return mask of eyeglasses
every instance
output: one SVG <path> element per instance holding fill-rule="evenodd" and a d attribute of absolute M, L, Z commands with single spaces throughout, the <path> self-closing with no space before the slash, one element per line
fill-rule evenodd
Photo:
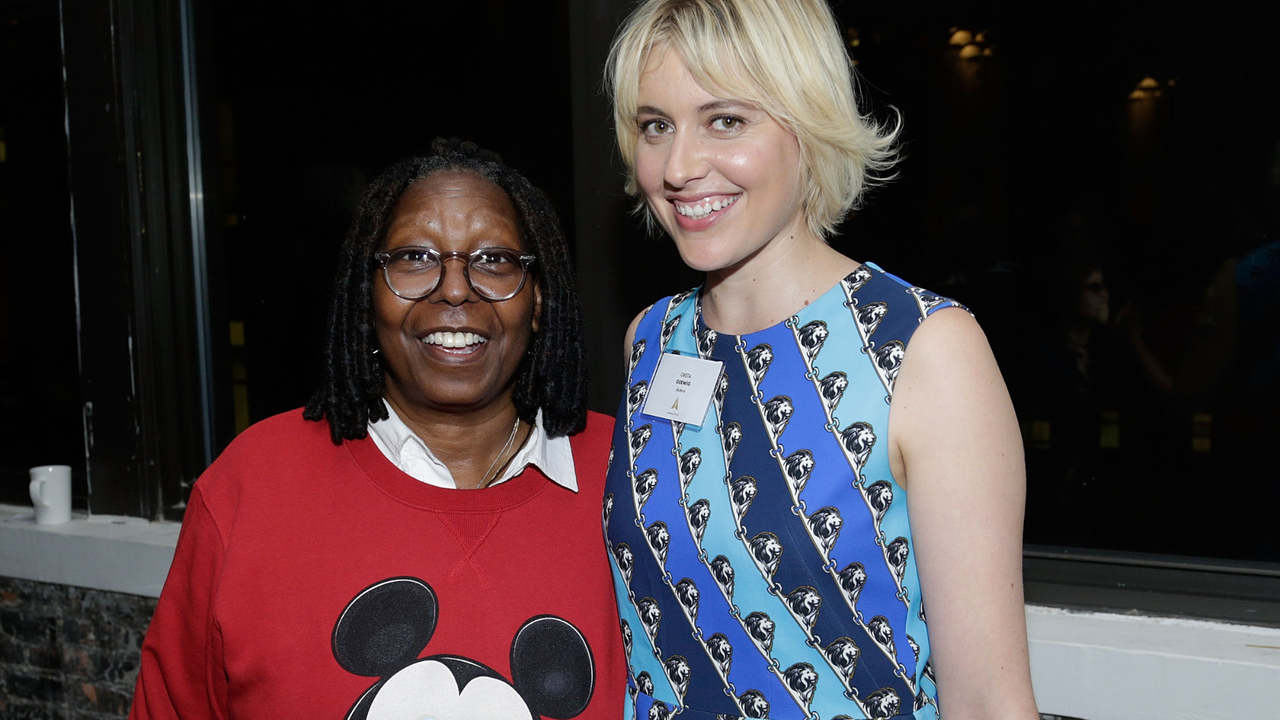
<path fill-rule="evenodd" d="M 508 300 L 518 294 L 524 285 L 529 267 L 536 259 L 534 255 L 507 248 L 493 247 L 481 248 L 469 253 L 460 251 L 442 252 L 427 247 L 405 246 L 388 252 L 380 250 L 372 255 L 381 264 L 386 284 L 396 295 L 407 300 L 421 300 L 436 290 L 444 274 L 443 264 L 446 259 L 465 259 L 464 274 L 470 288 L 483 298 L 490 301 Z"/>

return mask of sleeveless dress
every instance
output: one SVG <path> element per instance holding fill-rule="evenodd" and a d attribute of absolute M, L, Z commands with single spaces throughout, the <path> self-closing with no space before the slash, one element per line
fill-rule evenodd
<path fill-rule="evenodd" d="M 886 433 L 894 382 L 909 339 L 920 322 L 932 312 L 957 303 L 908 284 L 866 263 L 796 315 L 773 327 L 743 336 L 721 335 L 703 325 L 697 290 L 658 301 L 641 319 L 631 351 L 627 384 L 616 421 L 603 513 L 629 671 L 626 718 L 770 718 L 777 720 L 853 718 L 937 719 L 936 688 L 904 493 L 890 474 Z M 701 427 L 642 414 L 643 403 L 661 353 L 676 353 L 724 362 L 716 389 Z"/>

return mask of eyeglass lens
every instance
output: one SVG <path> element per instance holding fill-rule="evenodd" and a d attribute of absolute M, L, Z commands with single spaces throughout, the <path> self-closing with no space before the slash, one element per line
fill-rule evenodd
<path fill-rule="evenodd" d="M 438 253 L 419 248 L 401 248 L 391 253 L 386 263 L 386 278 L 391 288 L 397 295 L 408 298 L 422 298 L 434 291 L 441 281 L 445 260 L 453 256 L 466 261 L 466 276 L 472 289 L 486 299 L 495 300 L 508 299 L 520 291 L 526 271 L 519 252 L 503 248 L 485 248 L 470 254 L 458 253 Z"/>

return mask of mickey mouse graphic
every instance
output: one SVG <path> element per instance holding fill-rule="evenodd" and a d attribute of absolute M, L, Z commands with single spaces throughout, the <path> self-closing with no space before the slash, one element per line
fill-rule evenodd
<path fill-rule="evenodd" d="M 536 720 L 539 716 L 561 720 L 577 717 L 586 709 L 594 690 L 595 668 L 589 644 L 582 632 L 566 620 L 550 615 L 532 616 L 516 633 L 510 648 L 511 681 L 507 681 L 492 669 L 470 658 L 444 654 L 418 658 L 433 637 L 441 610 L 435 591 L 425 582 L 414 577 L 396 577 L 380 581 L 361 591 L 348 603 L 335 624 L 331 647 L 336 661 L 352 674 L 379 679 L 354 703 L 345 720 L 477 720 L 482 718 Z"/>

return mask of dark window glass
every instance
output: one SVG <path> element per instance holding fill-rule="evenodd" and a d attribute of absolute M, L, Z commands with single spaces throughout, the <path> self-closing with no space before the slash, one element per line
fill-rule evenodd
<path fill-rule="evenodd" d="M 876 116 L 902 110 L 904 160 L 894 181 L 873 194 L 832 243 L 854 258 L 871 261 L 971 306 L 990 338 L 1022 422 L 1028 465 L 1027 541 L 1036 544 L 1273 562 L 1280 560 L 1280 483 L 1274 479 L 1280 373 L 1280 58 L 1269 50 L 1271 25 L 1261 5 L 1218 4 L 1189 21 L 1160 7 L 1134 5 L 1048 17 L 1033 5 L 979 10 L 961 5 L 836 5 Z M 316 384 L 334 257 L 367 180 L 401 157 L 426 152 L 434 136 L 466 137 L 497 151 L 547 192 L 570 233 L 574 230 L 573 154 L 576 147 L 596 169 L 610 162 L 594 138 L 571 136 L 573 111 L 597 102 L 595 75 L 570 98 L 570 71 L 600 48 L 571 57 L 569 27 L 586 2 L 379 3 L 335 13 L 232 1 L 203 5 L 195 16 L 208 140 L 208 212 L 219 218 L 209 248 L 221 444 L 249 423 L 303 404 Z M 26 467 L 51 462 L 79 465 L 84 454 L 57 4 L 17 1 L 0 13 L 0 282 L 0 502 L 26 502 Z M 661 293 L 684 288 L 687 276 L 627 267 L 606 252 L 583 273 L 616 280 L 586 301 L 629 307 L 620 324 Z M 598 242 L 637 243 L 632 217 L 603 225 L 612 229 Z M 616 342 L 610 338 L 591 347 L 615 370 Z M 662 239 L 648 254 L 670 253 Z"/>
<path fill-rule="evenodd" d="M 1031 543 L 1248 560 L 1280 561 L 1280 483 L 1275 476 L 1280 386 L 1280 135 L 1280 63 L 1267 42 L 1268 17 L 1261 6 L 1230 3 L 1203 8 L 1194 22 L 1144 4 L 1049 16 L 1030 6 L 997 11 L 910 12 L 894 4 L 841 6 L 852 50 L 881 118 L 890 104 L 904 111 L 904 159 L 897 181 L 873 195 L 866 210 L 847 224 L 839 248 L 969 304 L 984 326 L 1000 362 L 1022 424 L 1028 463 L 1027 541 Z"/>
<path fill-rule="evenodd" d="M 77 506 L 83 506 L 83 477 L 84 439 L 81 419 L 72 241 L 70 232 L 57 3 L 7 4 L 0 12 L 0 165 L 0 439 L 0 503 L 29 504 L 27 467 L 43 464 L 70 464 L 76 469 L 73 490 Z"/>

